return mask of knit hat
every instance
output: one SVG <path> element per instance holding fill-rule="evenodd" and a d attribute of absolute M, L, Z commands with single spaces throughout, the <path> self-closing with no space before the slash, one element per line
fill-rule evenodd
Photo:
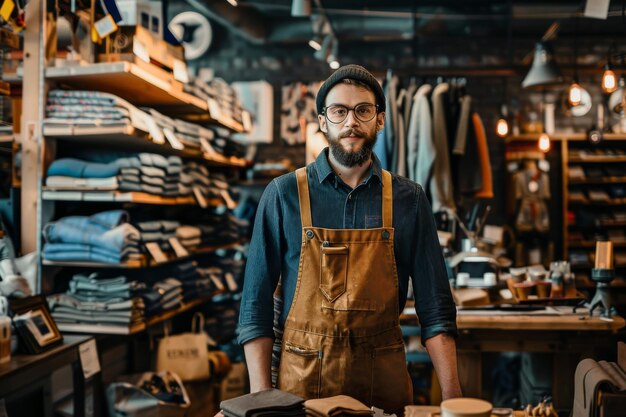
<path fill-rule="evenodd" d="M 318 114 L 321 114 L 325 105 L 325 100 L 328 93 L 336 84 L 345 79 L 353 79 L 362 82 L 370 87 L 374 93 L 379 112 L 383 112 L 386 110 L 384 93 L 380 85 L 373 75 L 363 67 L 358 65 L 350 64 L 341 67 L 328 77 L 322 85 L 317 93 L 316 104 Z"/>

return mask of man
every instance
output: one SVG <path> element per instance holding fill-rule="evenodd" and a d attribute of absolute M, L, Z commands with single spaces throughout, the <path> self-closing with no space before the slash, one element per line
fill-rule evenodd
<path fill-rule="evenodd" d="M 422 335 L 440 381 L 443 399 L 461 396 L 457 372 L 455 339 L 456 316 L 430 206 L 421 187 L 409 180 L 381 170 L 379 161 L 372 152 L 377 132 L 384 127 L 385 99 L 381 86 L 368 71 L 355 64 L 337 69 L 321 86 L 316 101 L 320 127 L 331 145 L 308 167 L 275 179 L 266 189 L 259 204 L 246 270 L 239 322 L 239 342 L 244 345 L 252 392 L 271 388 L 271 358 L 274 339 L 273 322 L 273 293 L 281 276 L 283 304 L 278 322 L 281 355 L 277 387 L 308 399 L 345 394 L 389 412 L 401 413 L 404 406 L 412 402 L 412 386 L 407 370 L 399 317 L 406 300 L 409 276 L 412 280 Z"/>

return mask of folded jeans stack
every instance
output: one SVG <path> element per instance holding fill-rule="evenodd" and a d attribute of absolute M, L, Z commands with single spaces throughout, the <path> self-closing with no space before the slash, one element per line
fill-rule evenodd
<path fill-rule="evenodd" d="M 354 398 L 344 395 L 339 395 L 331 397 L 307 400 L 304 404 L 307 416 L 318 417 L 339 417 L 362 416 L 369 416 L 373 415 L 373 411 L 362 403 Z"/>
<path fill-rule="evenodd" d="M 294 417 L 301 417 L 305 416 L 303 405 L 304 401 L 303 399 L 295 395 L 275 389 L 268 389 L 220 402 L 220 407 L 225 417 Z"/>
<path fill-rule="evenodd" d="M 180 195 L 179 184 L 181 180 L 182 164 L 182 160 L 176 156 L 165 157 L 161 155 L 148 153 L 141 153 L 135 157 L 118 159 L 116 162 L 120 165 L 120 189 L 126 191 L 134 191 L 145 192 L 150 194 L 159 195 L 170 197 L 176 197 Z"/>
<path fill-rule="evenodd" d="M 140 232 L 128 222 L 128 213 L 122 210 L 112 210 L 94 214 L 90 216 L 69 216 L 47 224 L 44 228 L 43 233 L 45 241 L 43 252 L 43 258 L 52 261 L 81 261 L 111 263 L 120 263 L 128 260 L 141 258 L 139 248 Z"/>
<path fill-rule="evenodd" d="M 110 125 L 129 124 L 131 119 L 131 114 L 136 108 L 126 101 L 114 95 L 95 91 L 63 90 L 51 90 L 48 94 L 46 109 L 46 123 L 53 124 L 78 124 L 101 125 Z"/>
<path fill-rule="evenodd" d="M 176 229 L 175 234 L 178 239 L 183 246 L 188 250 L 195 250 L 201 245 L 202 241 L 202 231 L 200 227 L 191 226 L 187 225 L 182 225 Z"/>
<path fill-rule="evenodd" d="M 97 189 L 116 190 L 119 186 L 117 177 L 119 173 L 120 168 L 118 164 L 114 162 L 108 163 L 101 163 L 85 161 L 73 158 L 62 158 L 52 162 L 47 172 L 46 185 L 51 188 L 68 189 Z"/>
<path fill-rule="evenodd" d="M 177 236 L 177 230 L 180 225 L 178 221 L 159 220 L 155 221 L 137 222 L 136 227 L 140 232 L 142 245 L 145 245 L 153 242 L 159 245 L 161 249 L 167 251 L 172 250 L 169 239 Z"/>
<path fill-rule="evenodd" d="M 152 305 L 150 313 L 152 314 L 159 311 L 166 311 L 180 307 L 183 299 L 183 289 L 182 284 L 178 279 L 172 278 L 167 278 L 154 284 L 153 289 L 155 289 L 162 297 L 157 304 Z"/>
<path fill-rule="evenodd" d="M 104 324 L 125 327 L 140 323 L 144 320 L 145 305 L 142 298 L 137 295 L 146 286 L 136 281 L 130 281 L 124 276 L 106 278 L 96 273 L 88 275 L 76 274 L 69 283 L 70 289 L 65 294 L 54 294 L 48 297 L 48 302 L 51 308 L 52 317 L 59 323 L 67 323 Z"/>

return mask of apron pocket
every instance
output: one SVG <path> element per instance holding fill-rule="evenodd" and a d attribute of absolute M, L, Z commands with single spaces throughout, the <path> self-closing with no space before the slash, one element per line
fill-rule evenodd
<path fill-rule="evenodd" d="M 347 246 L 321 246 L 321 263 L 320 290 L 329 302 L 333 302 L 346 291 L 346 286 L 348 259 L 348 255 L 349 251 Z"/>
<path fill-rule="evenodd" d="M 321 386 L 321 374 L 322 352 L 319 350 L 309 348 L 305 348 L 286 343 L 281 359 L 279 377 L 278 381 L 280 389 L 302 397 L 306 399 L 313 398 L 319 398 Z"/>
<path fill-rule="evenodd" d="M 389 412 L 395 412 L 402 409 L 406 405 L 412 403 L 412 384 L 408 374 L 404 344 L 402 343 L 374 349 L 372 362 L 372 366 L 371 405 L 381 408 Z"/>

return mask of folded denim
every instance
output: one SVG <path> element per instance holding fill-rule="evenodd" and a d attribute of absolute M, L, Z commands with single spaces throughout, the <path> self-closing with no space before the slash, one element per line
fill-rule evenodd
<path fill-rule="evenodd" d="M 112 300 L 128 299 L 133 297 L 137 291 L 122 291 L 114 293 L 105 293 L 98 291 L 86 291 L 82 290 L 77 292 L 71 292 L 71 295 L 80 301 L 87 302 L 112 302 Z M 70 293 L 69 289 L 67 293 Z"/>
<path fill-rule="evenodd" d="M 128 182 L 122 180 L 120 183 L 119 187 L 120 191 L 140 192 L 144 191 L 140 183 Z"/>
<path fill-rule="evenodd" d="M 136 309 L 142 310 L 146 307 L 141 297 L 136 297 L 125 299 L 114 299 L 104 302 L 83 301 L 79 300 L 76 296 L 69 293 L 63 293 L 61 294 L 53 294 L 47 297 L 48 303 L 53 310 L 57 306 L 63 306 L 78 310 L 100 312 Z"/>
<path fill-rule="evenodd" d="M 134 321 L 143 318 L 143 310 L 138 309 L 134 309 L 111 311 L 87 311 L 65 306 L 57 306 L 52 309 L 53 316 L 55 314 L 63 314 L 65 318 L 74 317 L 78 317 L 79 320 L 84 320 L 87 318 L 98 318 L 108 320 L 117 320 L 121 321 L 125 319 L 129 321 Z"/>
<path fill-rule="evenodd" d="M 52 261 L 98 262 L 101 263 L 120 264 L 124 259 L 120 254 L 103 253 L 96 248 L 85 249 L 78 251 L 78 250 L 69 252 L 61 250 L 59 251 L 52 250 L 51 246 L 58 245 L 66 245 L 64 244 L 49 244 L 44 245 L 43 257 L 47 260 Z"/>
<path fill-rule="evenodd" d="M 46 186 L 55 188 L 74 189 L 95 189 L 95 188 L 99 189 L 116 190 L 119 186 L 117 177 L 95 178 L 80 178 L 65 176 L 48 176 L 46 179 Z"/>
<path fill-rule="evenodd" d="M 226 415 L 241 417 L 248 417 L 253 415 L 254 413 L 267 412 L 274 416 L 291 415 L 291 412 L 297 412 L 293 415 L 304 415 L 303 405 L 304 401 L 301 397 L 276 389 L 270 389 L 248 394 L 236 398 L 225 400 L 220 403 L 220 407 Z"/>
<path fill-rule="evenodd" d="M 80 178 L 110 178 L 118 175 L 119 171 L 119 166 L 114 163 L 105 164 L 101 163 L 83 161 L 75 158 L 61 158 L 53 162 L 48 169 L 47 174 L 49 176 L 62 176 Z"/>
<path fill-rule="evenodd" d="M 70 292 L 85 291 L 99 291 L 105 293 L 114 293 L 122 291 L 135 291 L 142 288 L 142 284 L 137 281 L 110 283 L 105 282 L 101 283 L 97 281 L 83 281 L 71 280 L 69 283 Z"/>
<path fill-rule="evenodd" d="M 138 230 L 128 223 L 124 223 L 112 229 L 108 230 L 102 228 L 95 224 L 91 223 L 85 218 L 80 219 L 76 216 L 63 218 L 56 222 L 47 224 L 44 228 L 44 236 L 47 242 L 54 243 L 65 243 L 82 244 L 100 248 L 113 252 L 120 252 L 130 249 L 134 246 L 133 242 L 140 240 L 141 236 Z"/>
<path fill-rule="evenodd" d="M 121 316 L 107 313 L 105 314 L 100 313 L 96 315 L 88 314 L 84 312 L 53 311 L 52 315 L 55 321 L 67 323 L 71 322 L 76 323 L 87 323 L 110 324 L 125 324 L 129 325 L 142 320 L 144 316 L 143 314 L 126 316 Z"/>

